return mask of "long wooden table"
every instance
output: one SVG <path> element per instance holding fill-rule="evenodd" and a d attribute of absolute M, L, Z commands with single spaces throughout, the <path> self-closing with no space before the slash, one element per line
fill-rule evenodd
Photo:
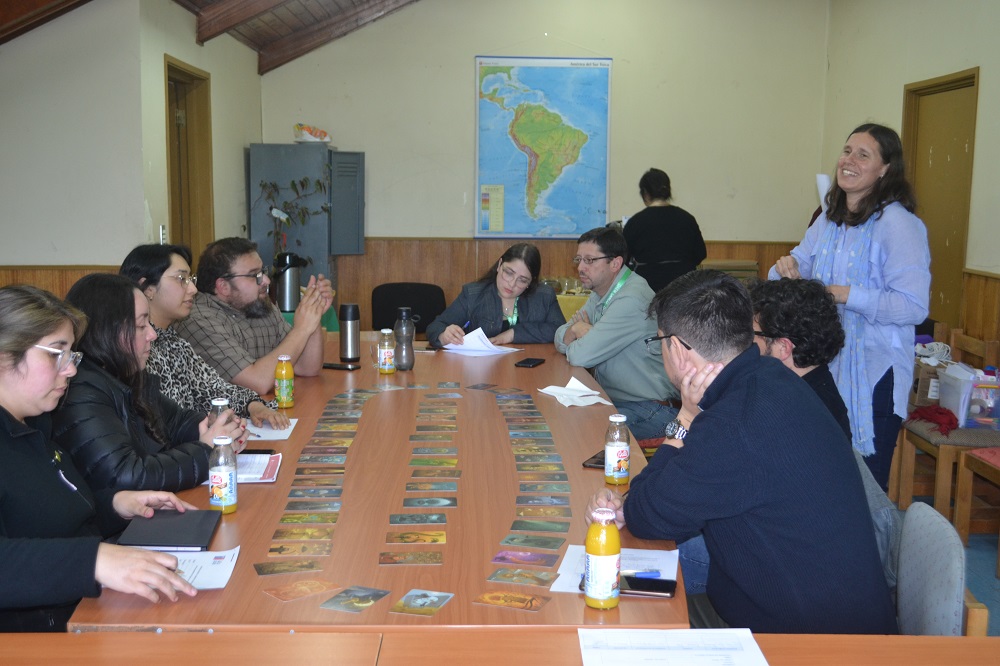
<path fill-rule="evenodd" d="M 582 661 L 575 628 L 551 628 L 528 631 L 496 629 L 434 627 L 423 631 L 406 628 L 383 633 L 299 633 L 247 632 L 191 633 L 167 632 L 163 634 L 102 632 L 78 634 L 0 634 L 0 653 L 5 663 L 83 666 L 138 663 L 169 666 L 220 655 L 230 662 L 289 664 L 335 663 L 339 665 L 436 666 L 473 663 L 479 666 L 505 666 L 523 661 L 550 666 L 577 665 Z M 770 666 L 958 666 L 995 665 L 1000 651 L 1000 637 L 978 638 L 956 637 L 827 635 L 779 635 L 759 634 L 754 636 Z"/>
<path fill-rule="evenodd" d="M 606 625 L 670 628 L 689 626 L 682 583 L 675 599 L 624 598 L 616 611 L 596 611 L 586 607 L 580 594 L 553 594 L 541 587 L 498 584 L 485 580 L 500 566 L 489 561 L 502 548 L 499 542 L 511 532 L 516 496 L 533 493 L 521 492 L 507 426 L 493 392 L 465 388 L 482 382 L 529 395 L 549 426 L 571 487 L 570 504 L 573 513 L 568 534 L 559 554 L 570 544 L 583 544 L 585 530 L 583 511 L 592 492 L 604 486 L 602 471 L 582 468 L 581 462 L 601 448 L 611 406 L 565 407 L 535 388 L 566 384 L 571 376 L 599 389 L 586 370 L 571 367 L 550 345 L 530 345 L 522 352 L 490 357 L 465 357 L 444 352 L 416 354 L 415 370 L 380 377 L 366 362 L 359 372 L 325 371 L 318 378 L 298 378 L 292 417 L 299 419 L 291 440 L 277 443 L 285 458 L 276 484 L 241 485 L 238 512 L 223 517 L 210 550 L 242 547 L 233 576 L 225 590 L 201 591 L 196 598 L 153 605 L 137 597 L 106 590 L 100 598 L 83 600 L 71 620 L 70 631 L 115 630 L 320 630 L 381 631 L 397 627 L 509 625 L 523 627 Z M 347 455 L 340 515 L 333 530 L 331 556 L 320 558 L 322 571 L 258 577 L 252 564 L 282 559 L 267 556 L 274 532 L 280 525 L 302 448 L 308 442 L 329 399 L 375 388 L 385 389 L 364 403 L 356 435 Z M 335 591 L 283 603 L 263 592 L 293 580 L 322 579 L 343 587 L 364 586 L 391 591 L 387 596 L 358 614 L 319 608 Z M 405 484 L 411 481 L 413 446 L 457 446 L 460 475 L 456 492 L 405 492 Z M 389 525 L 389 514 L 409 512 L 446 512 L 445 545 L 386 544 L 386 533 L 418 528 Z M 417 426 L 429 423 L 415 420 L 421 403 L 443 402 L 430 395 L 459 392 L 453 442 L 411 442 Z M 456 594 L 433 618 L 388 612 L 390 607 L 412 588 Z M 503 590 L 540 594 L 552 599 L 535 613 L 472 603 L 482 593 Z M 443 551 L 443 565 L 379 565 L 380 551 Z M 403 509 L 404 497 L 457 496 L 457 508 Z M 625 531 L 624 547 L 671 548 L 673 543 L 638 541 Z M 201 507 L 207 506 L 207 489 L 197 488 L 180 494 Z M 543 365 L 530 369 L 513 367 L 516 360 L 531 356 L 547 359 Z M 635 444 L 631 451 L 636 473 L 646 463 Z M 335 336 L 331 336 L 326 358 L 336 358 Z M 440 382 L 457 382 L 461 388 L 439 388 Z"/>

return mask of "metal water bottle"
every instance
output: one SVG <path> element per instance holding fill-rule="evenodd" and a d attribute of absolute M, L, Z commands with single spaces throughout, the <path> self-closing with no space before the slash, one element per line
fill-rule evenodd
<path fill-rule="evenodd" d="M 412 318 L 412 309 L 408 307 L 399 307 L 397 318 L 393 330 L 396 342 L 395 361 L 396 368 L 401 371 L 411 370 L 414 365 L 414 356 L 413 341 L 415 333 L 415 327 Z"/>
<path fill-rule="evenodd" d="M 358 304 L 350 303 L 342 303 L 339 309 L 340 360 L 344 363 L 357 363 L 360 359 L 360 312 Z"/>

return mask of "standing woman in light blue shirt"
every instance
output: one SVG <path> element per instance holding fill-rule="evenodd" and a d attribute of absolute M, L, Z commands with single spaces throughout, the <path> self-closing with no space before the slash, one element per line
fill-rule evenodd
<path fill-rule="evenodd" d="M 907 408 L 907 396 L 912 382 L 914 327 L 928 316 L 930 279 L 930 256 L 925 226 L 913 213 L 916 204 L 912 189 L 905 176 L 901 142 L 895 130 L 876 124 L 862 124 L 850 134 L 840 156 L 831 189 L 826 196 L 827 209 L 808 230 L 802 242 L 770 269 L 769 277 L 812 278 L 823 282 L 838 304 L 846 334 L 845 347 L 829 367 L 849 410 L 854 447 L 863 455 L 874 477 L 885 490 L 897 435 Z"/>

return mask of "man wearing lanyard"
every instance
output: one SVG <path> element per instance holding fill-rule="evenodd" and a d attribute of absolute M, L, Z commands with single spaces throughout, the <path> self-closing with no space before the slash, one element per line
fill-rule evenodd
<path fill-rule="evenodd" d="M 602 227 L 585 232 L 578 240 L 577 255 L 574 259 L 582 285 L 592 292 L 585 305 L 555 332 L 554 342 L 557 350 L 565 355 L 570 364 L 590 369 L 618 410 L 627 417 L 627 425 L 637 440 L 663 437 L 667 425 L 675 419 L 679 406 L 678 394 L 664 372 L 659 344 L 646 345 L 645 339 L 656 337 L 656 322 L 648 317 L 647 311 L 654 294 L 644 279 L 626 267 L 627 245 L 621 233 L 613 229 Z"/>

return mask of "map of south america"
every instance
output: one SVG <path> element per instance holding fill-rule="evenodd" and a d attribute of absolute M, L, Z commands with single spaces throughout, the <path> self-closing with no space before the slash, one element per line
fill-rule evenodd
<path fill-rule="evenodd" d="M 581 149 L 587 140 L 587 136 L 581 131 L 565 124 L 560 116 L 539 105 L 521 104 L 515 110 L 515 116 L 510 125 L 510 135 L 519 149 L 527 155 L 529 163 L 526 191 L 527 211 L 532 218 L 536 218 L 536 207 L 539 195 L 550 187 L 559 177 L 567 166 L 575 163 L 579 157 Z"/>

